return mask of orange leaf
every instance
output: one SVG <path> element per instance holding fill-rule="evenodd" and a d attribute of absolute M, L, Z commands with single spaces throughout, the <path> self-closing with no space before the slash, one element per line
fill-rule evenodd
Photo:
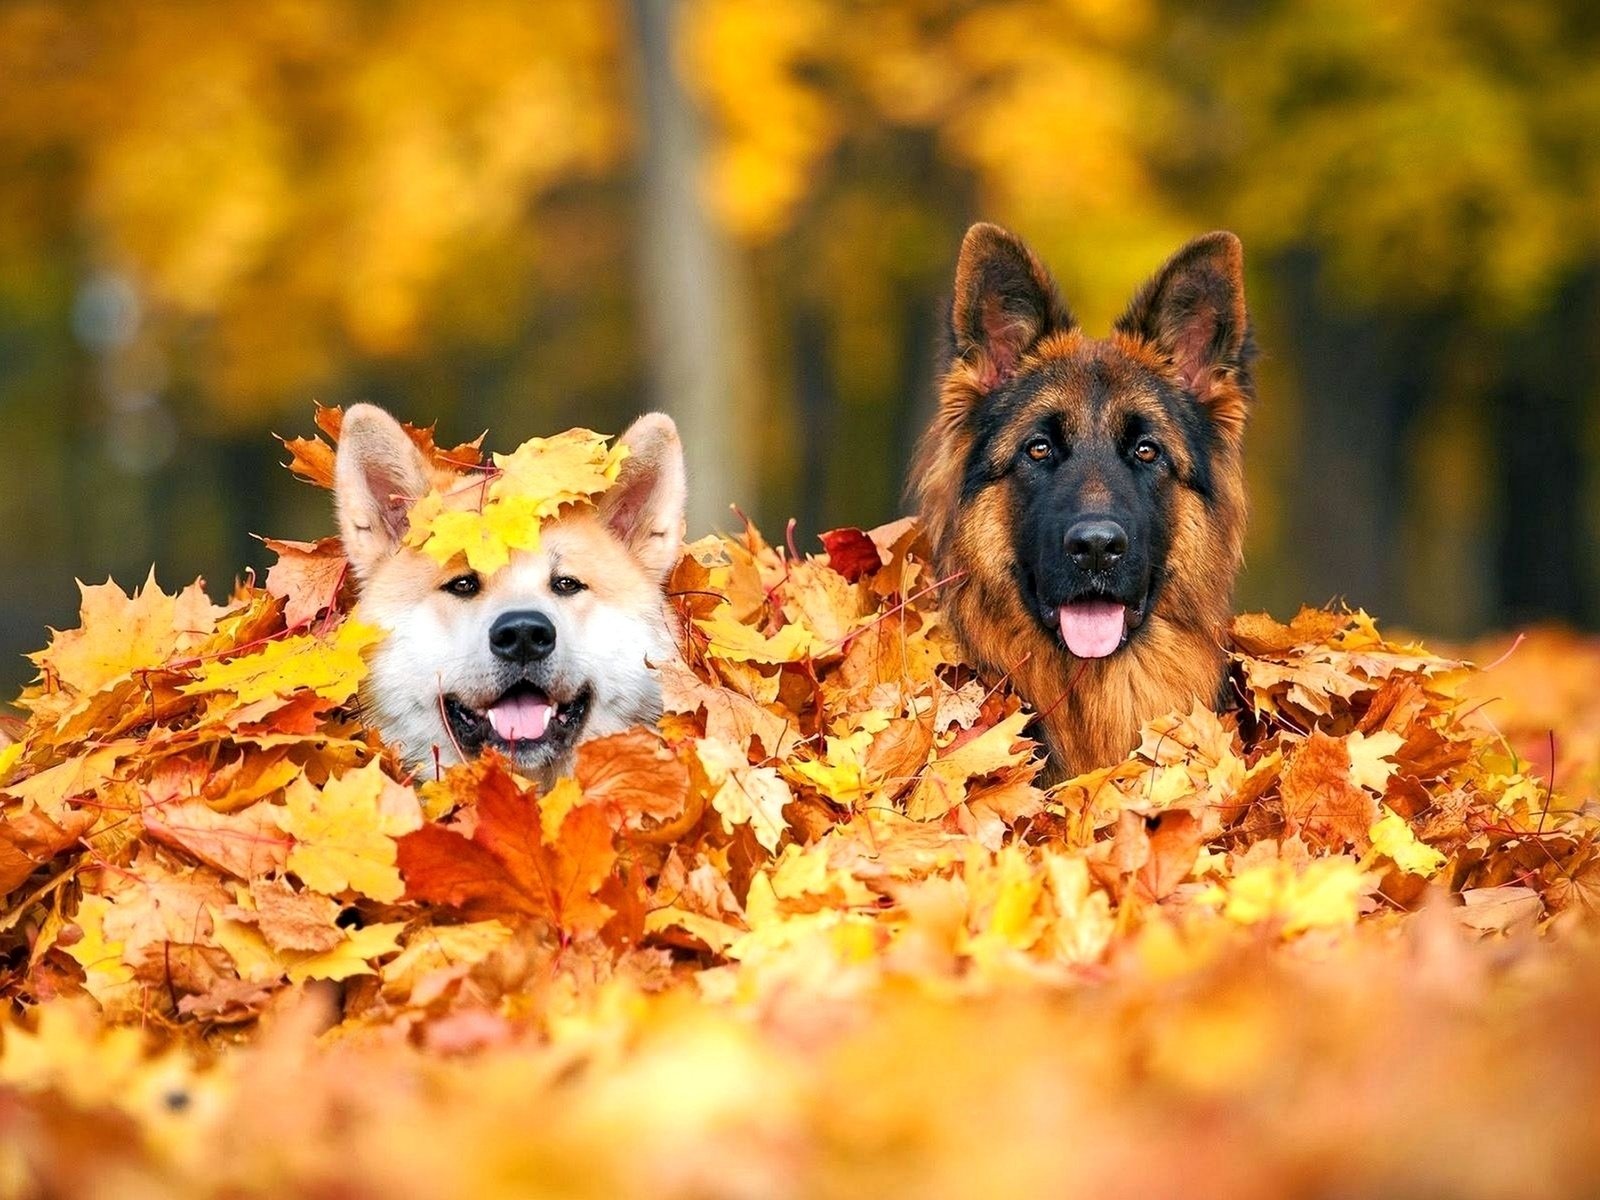
<path fill-rule="evenodd" d="M 1364 849 L 1369 842 L 1369 830 L 1377 819 L 1377 800 L 1350 780 L 1351 758 L 1345 741 L 1314 729 L 1310 738 L 1296 750 L 1284 772 L 1281 787 L 1285 818 L 1292 831 L 1303 830 L 1338 848 L 1350 842 Z"/>
<path fill-rule="evenodd" d="M 610 918 L 611 910 L 594 896 L 610 876 L 617 857 L 608 820 L 600 808 L 581 804 L 567 811 L 554 840 L 547 843 L 541 831 L 542 807 L 531 793 L 522 793 L 503 767 L 484 773 L 476 811 L 477 823 L 471 839 L 437 825 L 429 825 L 400 839 L 397 862 L 406 884 L 408 898 L 453 907 L 474 918 L 505 915 L 546 920 L 567 931 L 596 931 Z"/>
<path fill-rule="evenodd" d="M 585 743 L 579 750 L 575 775 L 587 803 L 605 807 L 629 816 L 647 816 L 659 822 L 671 821 L 683 812 L 689 789 L 689 770 L 653 730 L 640 728 Z"/>

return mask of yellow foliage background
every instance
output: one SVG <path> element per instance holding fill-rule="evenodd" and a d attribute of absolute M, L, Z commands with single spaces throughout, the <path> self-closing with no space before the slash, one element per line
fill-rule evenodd
<path fill-rule="evenodd" d="M 1537 617 L 1600 620 L 1600 137 L 1600 23 L 1583 0 L 1303 0 L 1219 7 L 1144 0 L 853 3 L 849 0 L 482 0 L 464 5 L 263 0 L 132 6 L 107 0 L 15 0 L 0 10 L 0 406 L 16 465 L 0 479 L 0 680 L 17 685 L 44 623 L 66 625 L 77 602 L 71 579 L 208 576 L 219 590 L 241 562 L 268 563 L 250 530 L 314 537 L 332 528 L 324 500 L 277 470 L 264 434 L 308 429 L 311 401 L 373 400 L 462 438 L 490 425 L 516 438 L 577 425 L 612 431 L 650 405 L 675 410 L 690 437 L 699 534 L 737 503 L 772 529 L 794 514 L 800 535 L 895 515 L 904 461 L 929 404 L 945 293 L 962 228 L 979 216 L 1011 224 L 1043 252 L 1079 317 L 1101 329 L 1165 255 L 1193 233 L 1225 225 L 1244 237 L 1264 365 L 1251 457 L 1256 512 L 1240 605 L 1285 610 L 1340 594 L 1393 620 L 1454 636 Z"/>

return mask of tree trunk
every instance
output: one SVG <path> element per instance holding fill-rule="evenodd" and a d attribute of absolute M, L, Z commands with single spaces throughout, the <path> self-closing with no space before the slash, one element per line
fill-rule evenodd
<path fill-rule="evenodd" d="M 755 505 L 750 467 L 752 442 L 738 403 L 747 331 L 740 274 L 729 246 L 702 203 L 700 192 L 704 140 L 698 114 L 678 74 L 676 56 L 681 0 L 634 0 L 633 8 L 644 144 L 640 231 L 641 301 L 651 402 L 675 416 L 684 442 L 689 478 L 689 522 L 691 537 L 714 527 L 728 527 L 728 504 Z"/>

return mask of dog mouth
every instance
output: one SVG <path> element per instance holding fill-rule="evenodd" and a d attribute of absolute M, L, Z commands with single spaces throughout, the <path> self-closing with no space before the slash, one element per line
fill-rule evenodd
<path fill-rule="evenodd" d="M 522 764 L 548 759 L 575 744 L 588 715 L 592 698 L 592 689 L 585 688 L 568 701 L 556 701 L 546 691 L 519 681 L 482 709 L 471 707 L 454 694 L 444 697 L 443 709 L 452 734 L 461 751 L 472 756 L 489 746 Z"/>
<path fill-rule="evenodd" d="M 1050 614 L 1064 644 L 1075 657 L 1086 659 L 1106 658 L 1119 650 L 1144 619 L 1144 601 L 1135 606 L 1108 595 L 1085 595 L 1061 604 Z"/>

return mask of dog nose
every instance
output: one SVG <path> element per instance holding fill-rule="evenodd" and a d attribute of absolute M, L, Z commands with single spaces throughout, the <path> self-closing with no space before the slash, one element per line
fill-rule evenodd
<path fill-rule="evenodd" d="M 550 618 L 540 611 L 505 612 L 493 622 L 489 632 L 489 641 L 492 652 L 499 658 L 519 664 L 525 664 L 545 658 L 553 651 L 556 640 L 556 629 Z"/>
<path fill-rule="evenodd" d="M 1066 547 L 1069 555 L 1080 568 L 1092 571 L 1103 571 L 1113 566 L 1128 549 L 1126 532 L 1117 522 L 1106 519 L 1078 521 L 1066 533 Z"/>

